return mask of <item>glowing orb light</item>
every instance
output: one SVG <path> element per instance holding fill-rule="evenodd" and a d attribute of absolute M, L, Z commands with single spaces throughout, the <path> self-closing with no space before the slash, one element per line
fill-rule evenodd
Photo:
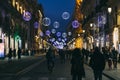
<path fill-rule="evenodd" d="M 61 41 L 63 39 L 59 38 L 58 37 L 58 41 Z"/>
<path fill-rule="evenodd" d="M 39 24 L 40 23 L 36 22 L 34 24 L 34 28 L 38 28 Z"/>
<path fill-rule="evenodd" d="M 55 40 L 55 38 L 52 38 L 52 42 L 56 41 Z"/>
<path fill-rule="evenodd" d="M 43 32 L 40 32 L 40 36 L 42 37 L 43 36 Z"/>
<path fill-rule="evenodd" d="M 53 29 L 50 31 L 54 34 L 57 32 L 55 31 L 57 30 Z"/>
<path fill-rule="evenodd" d="M 59 37 L 61 36 L 61 32 L 57 32 L 56 36 L 57 34 L 57 37 Z"/>
<path fill-rule="evenodd" d="M 49 36 L 51 33 L 48 29 L 46 32 L 46 36 L 47 34 Z"/>
<path fill-rule="evenodd" d="M 72 23 L 73 28 L 78 28 L 79 26 L 79 22 L 76 20 L 75 19 Z"/>
<path fill-rule="evenodd" d="M 69 19 L 70 15 L 68 12 L 63 12 L 62 17 L 62 18 L 66 20 Z"/>
<path fill-rule="evenodd" d="M 46 17 L 44 18 L 43 19 L 43 24 L 44 26 L 48 26 L 52 23 L 51 22 L 50 18 Z"/>
<path fill-rule="evenodd" d="M 70 32 L 68 32 L 68 35 L 71 36 L 73 34 Z"/>
<path fill-rule="evenodd" d="M 68 36 L 67 35 L 66 33 L 62 33 L 62 37 L 64 38 Z"/>
<path fill-rule="evenodd" d="M 60 25 L 59 22 L 55 21 L 53 24 L 54 28 L 59 28 Z"/>
<path fill-rule="evenodd" d="M 23 14 L 23 19 L 26 21 L 30 21 L 31 19 L 31 13 L 27 11 L 26 10 Z"/>

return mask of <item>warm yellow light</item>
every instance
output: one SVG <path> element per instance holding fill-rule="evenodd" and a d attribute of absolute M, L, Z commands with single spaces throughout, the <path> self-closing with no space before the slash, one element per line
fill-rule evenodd
<path fill-rule="evenodd" d="M 85 30 L 83 30 L 83 33 L 85 33 Z"/>
<path fill-rule="evenodd" d="M 22 9 L 21 5 L 20 8 L 21 9 Z"/>
<path fill-rule="evenodd" d="M 114 28 L 113 35 L 113 42 L 115 49 L 119 48 L 116 46 L 118 46 L 119 36 L 118 37 L 119 32 L 118 28 Z"/>
<path fill-rule="evenodd" d="M 83 46 L 83 40 L 80 36 L 79 38 L 76 38 L 75 43 L 75 47 L 78 48 L 82 48 Z"/>
<path fill-rule="evenodd" d="M 15 0 L 12 0 L 12 4 L 15 8 Z"/>
<path fill-rule="evenodd" d="M 18 2 L 15 3 L 18 4 Z"/>

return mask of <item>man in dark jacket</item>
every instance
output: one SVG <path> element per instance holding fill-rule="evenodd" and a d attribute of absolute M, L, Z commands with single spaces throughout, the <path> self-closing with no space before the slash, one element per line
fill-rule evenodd
<path fill-rule="evenodd" d="M 98 80 L 102 80 L 102 73 L 105 67 L 105 59 L 103 55 L 100 51 L 98 47 L 96 47 L 94 52 L 92 56 L 91 57 L 89 65 L 90 65 L 93 70 L 94 74 L 94 76 L 95 80 L 100 79 Z"/>
<path fill-rule="evenodd" d="M 85 77 L 84 62 L 82 54 L 82 51 L 80 49 L 76 48 L 73 52 L 72 54 L 71 65 L 71 70 L 72 80 L 82 80 L 82 77 Z"/>

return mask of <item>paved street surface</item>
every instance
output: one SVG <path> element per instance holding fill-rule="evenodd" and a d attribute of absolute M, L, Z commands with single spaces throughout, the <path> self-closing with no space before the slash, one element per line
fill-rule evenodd
<path fill-rule="evenodd" d="M 53 73 L 51 74 L 48 72 L 45 59 L 44 56 L 31 56 L 27 57 L 23 55 L 21 60 L 15 59 L 14 59 L 10 62 L 8 62 L 8 59 L 2 60 L 0 60 L 0 80 L 71 80 L 70 70 L 70 66 L 71 66 L 69 62 L 69 60 L 67 60 L 65 64 L 61 64 L 59 59 L 56 59 L 55 66 Z M 119 77 L 120 71 L 120 65 L 118 62 L 118 68 L 116 69 L 109 70 L 107 66 L 106 65 L 106 69 L 104 71 L 103 76 L 103 80 L 120 80 L 120 75 Z M 93 80 L 93 74 L 91 68 L 86 65 L 85 66 L 86 77 L 85 80 Z"/>
<path fill-rule="evenodd" d="M 19 71 L 17 70 L 19 72 L 14 73 L 11 75 L 7 75 L 1 76 L 1 79 L 0 80 L 71 80 L 70 69 L 70 65 L 71 67 L 69 60 L 68 60 L 64 63 L 60 63 L 60 60 L 58 59 L 56 59 L 55 66 L 53 73 L 49 73 L 47 69 L 46 62 L 43 58 L 41 61 L 36 61 L 36 63 L 33 63 L 35 64 L 26 68 L 23 68 L 25 69 Z M 93 78 L 93 74 L 91 68 L 86 65 L 85 64 L 85 69 L 86 75 L 85 80 L 94 80 Z M 111 80 L 107 78 L 108 77 L 103 76 L 103 80 Z M 31 63 L 29 60 L 28 63 Z M 23 62 L 22 64 L 24 64 Z"/>
<path fill-rule="evenodd" d="M 113 80 L 120 80 L 120 63 L 117 64 L 117 69 L 115 69 L 114 70 L 113 65 L 111 70 L 108 69 L 108 65 L 106 63 L 106 67 L 103 73 L 103 74 L 107 76 Z"/>

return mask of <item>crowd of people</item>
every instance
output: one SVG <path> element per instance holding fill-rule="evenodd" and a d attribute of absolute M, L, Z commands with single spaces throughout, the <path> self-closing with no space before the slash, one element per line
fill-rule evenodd
<path fill-rule="evenodd" d="M 57 50 L 58 55 L 59 53 L 61 63 L 65 63 L 66 58 L 67 59 L 70 60 L 71 66 L 71 72 L 72 80 L 83 80 L 81 79 L 86 76 L 85 75 L 84 63 L 86 63 L 90 66 L 93 71 L 94 75 L 94 80 L 102 80 L 102 73 L 105 68 L 106 64 L 110 70 L 113 69 L 117 69 L 118 53 L 117 49 L 116 51 L 115 48 L 110 48 L 104 47 L 101 49 L 98 47 L 93 48 L 95 49 L 90 50 L 90 51 L 83 48 L 83 49 L 76 48 L 73 50 L 69 50 L 61 49 Z M 55 54 L 56 52 L 54 49 L 53 51 L 51 47 L 46 54 L 47 62 L 49 66 L 50 62 L 54 63 L 53 64 L 53 68 L 54 66 L 55 56 L 54 52 Z M 54 55 L 54 57 L 52 56 L 50 55 Z"/>
<path fill-rule="evenodd" d="M 112 48 L 102 47 L 102 49 L 98 48 L 100 47 L 95 47 L 94 49 L 90 50 L 90 51 L 83 48 L 84 49 L 76 48 L 72 50 L 62 49 L 60 49 L 58 50 L 52 47 L 50 47 L 46 52 L 46 56 L 48 69 L 51 73 L 52 72 L 55 64 L 55 58 L 56 54 L 59 54 L 60 61 L 62 64 L 65 63 L 66 59 L 70 61 L 71 65 L 71 72 L 72 80 L 82 80 L 83 77 L 87 77 L 85 75 L 85 70 L 84 65 L 85 63 L 89 65 L 93 71 L 94 75 L 94 80 L 102 80 L 102 73 L 105 68 L 106 64 L 108 66 L 109 70 L 113 69 L 117 69 L 118 55 L 119 55 L 117 49 L 116 51 L 114 47 Z M 21 49 L 19 47 L 17 51 L 15 50 L 17 49 L 12 50 L 10 47 L 8 55 L 8 59 L 10 62 L 12 57 L 13 57 L 15 58 L 17 55 L 18 59 L 21 59 L 21 55 L 23 54 Z M 28 50 L 26 52 L 28 55 Z"/>

